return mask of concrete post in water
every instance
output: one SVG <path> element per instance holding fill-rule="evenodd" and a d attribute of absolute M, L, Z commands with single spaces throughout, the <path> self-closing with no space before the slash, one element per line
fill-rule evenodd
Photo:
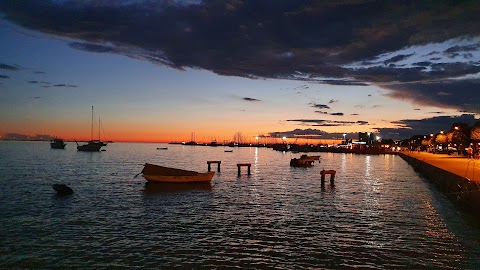
<path fill-rule="evenodd" d="M 243 166 L 246 166 L 248 168 L 247 172 L 249 176 L 251 174 L 250 167 L 251 169 L 251 164 L 249 163 L 239 163 L 238 165 L 237 163 L 238 172 L 238 176 L 242 175 L 241 174 L 241 169 L 239 169 Z"/>
<path fill-rule="evenodd" d="M 325 183 L 325 176 L 326 174 L 330 174 L 330 183 L 333 187 L 334 183 L 334 182 L 336 171 L 334 170 L 323 170 L 320 172 L 321 176 L 321 186 L 324 187 Z"/>
<path fill-rule="evenodd" d="M 217 165 L 217 172 L 220 172 L 220 167 L 221 161 L 207 161 L 208 167 L 208 172 L 212 171 L 211 170 L 211 165 L 212 163 L 216 163 Z"/>

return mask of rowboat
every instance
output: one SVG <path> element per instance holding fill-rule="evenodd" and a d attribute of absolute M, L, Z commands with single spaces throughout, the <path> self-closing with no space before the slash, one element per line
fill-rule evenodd
<path fill-rule="evenodd" d="M 191 183 L 210 182 L 215 174 L 215 172 L 208 172 L 202 173 L 198 172 L 166 167 L 152 164 L 146 163 L 142 171 L 141 172 L 146 180 L 151 182 L 174 183 Z"/>

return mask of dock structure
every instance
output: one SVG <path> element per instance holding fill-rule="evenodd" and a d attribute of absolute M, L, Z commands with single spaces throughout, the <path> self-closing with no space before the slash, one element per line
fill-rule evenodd
<path fill-rule="evenodd" d="M 208 167 L 208 172 L 212 171 L 211 170 L 211 166 L 212 162 L 214 165 L 216 162 L 217 166 L 217 172 L 220 172 L 220 167 L 221 161 L 207 161 Z"/>
<path fill-rule="evenodd" d="M 480 161 L 466 157 L 447 155 L 449 154 L 436 154 L 424 152 L 409 152 L 405 151 L 399 153 L 399 156 L 412 166 L 415 171 L 419 172 L 433 183 L 450 198 L 472 214 L 480 217 L 480 190 Z"/>
<path fill-rule="evenodd" d="M 333 187 L 334 183 L 334 181 L 336 173 L 336 171 L 334 170 L 323 170 L 320 172 L 321 176 L 321 186 L 324 187 L 325 185 L 325 175 L 329 174 L 330 176 L 330 183 Z"/>
<path fill-rule="evenodd" d="M 237 164 L 238 172 L 238 176 L 242 175 L 241 174 L 241 167 L 248 167 L 247 174 L 250 175 L 251 173 L 251 169 L 250 171 L 251 165 L 250 163 L 239 163 Z"/>

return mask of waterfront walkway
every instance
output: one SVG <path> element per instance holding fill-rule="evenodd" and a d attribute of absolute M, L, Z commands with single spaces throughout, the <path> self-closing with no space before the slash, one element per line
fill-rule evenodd
<path fill-rule="evenodd" d="M 439 154 L 435 154 L 424 152 L 413 152 L 405 151 L 400 153 L 407 155 L 416 159 L 432 165 L 460 176 L 465 177 L 480 184 L 480 159 L 473 159 L 465 157 L 455 155 Z"/>

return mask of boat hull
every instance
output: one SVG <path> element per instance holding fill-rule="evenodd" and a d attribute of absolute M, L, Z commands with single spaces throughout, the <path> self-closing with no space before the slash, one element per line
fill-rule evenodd
<path fill-rule="evenodd" d="M 80 151 L 92 152 L 96 152 L 100 151 L 100 150 L 103 145 L 103 143 L 93 142 L 88 142 L 87 144 L 81 145 L 77 145 L 77 150 Z"/>
<path fill-rule="evenodd" d="M 51 148 L 54 149 L 63 149 L 65 148 L 65 144 L 51 143 Z"/>
<path fill-rule="evenodd" d="M 215 174 L 215 172 L 207 172 L 205 173 L 199 173 L 196 175 L 184 175 L 186 176 L 179 175 L 175 176 L 171 175 L 146 175 L 144 174 L 143 176 L 146 180 L 150 182 L 169 183 L 205 183 L 210 182 L 213 178 Z"/>
<path fill-rule="evenodd" d="M 295 158 L 290 160 L 290 166 L 295 167 L 312 167 L 315 160 L 319 160 L 320 156 L 312 156 L 302 155 L 299 159 Z"/>

